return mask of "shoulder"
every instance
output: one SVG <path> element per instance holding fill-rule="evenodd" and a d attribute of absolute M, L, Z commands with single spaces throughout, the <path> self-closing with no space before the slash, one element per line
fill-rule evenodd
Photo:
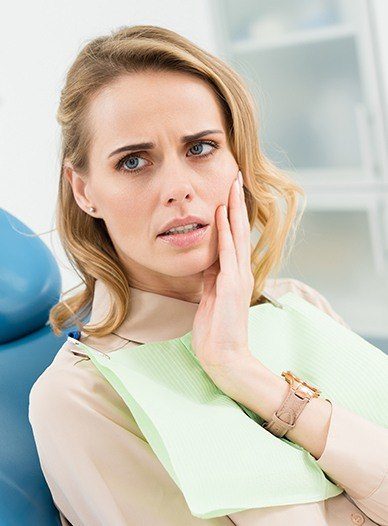
<path fill-rule="evenodd" d="M 65 344 L 59 351 L 51 365 L 37 378 L 30 391 L 29 395 L 28 418 L 35 436 L 42 435 L 46 437 L 51 424 L 52 432 L 63 432 L 77 434 L 84 424 L 94 422 L 99 426 L 104 421 L 119 424 L 139 436 L 143 436 L 126 404 L 106 379 L 98 370 L 90 359 L 74 355 Z"/>
<path fill-rule="evenodd" d="M 286 293 L 291 292 L 304 297 L 308 301 L 315 304 L 323 300 L 327 301 L 318 291 L 306 283 L 294 278 L 286 278 L 268 278 L 265 283 L 265 290 L 267 291 L 276 298 L 278 298 Z"/>
<path fill-rule="evenodd" d="M 306 283 L 294 278 L 268 278 L 265 283 L 264 290 L 266 291 L 276 299 L 289 292 L 293 292 L 294 294 L 298 295 L 318 308 L 346 327 L 350 328 L 348 324 L 343 319 L 334 309 L 326 297 L 313 287 Z"/>

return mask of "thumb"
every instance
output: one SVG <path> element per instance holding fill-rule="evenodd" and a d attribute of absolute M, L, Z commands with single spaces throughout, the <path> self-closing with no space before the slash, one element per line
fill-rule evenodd
<path fill-rule="evenodd" d="M 220 269 L 219 258 L 217 258 L 217 260 L 210 266 L 203 271 L 203 280 L 204 286 L 203 291 L 203 295 L 206 296 L 210 293 L 213 287 L 217 277 Z"/>

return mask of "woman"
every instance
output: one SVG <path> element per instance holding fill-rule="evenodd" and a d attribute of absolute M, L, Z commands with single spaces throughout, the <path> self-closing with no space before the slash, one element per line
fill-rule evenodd
<path fill-rule="evenodd" d="M 258 144 L 254 104 L 242 79 L 223 62 L 172 31 L 154 26 L 133 26 L 93 40 L 84 47 L 69 70 L 57 115 L 62 129 L 62 161 L 56 222 L 63 246 L 86 286 L 82 291 L 55 305 L 50 314 L 50 323 L 56 335 L 74 322 L 82 329 L 81 341 L 107 352 L 144 343 L 174 338 L 193 330 L 193 346 L 206 372 L 229 396 L 241 396 L 247 406 L 261 400 L 255 412 L 269 420 L 287 393 L 287 384 L 250 355 L 247 337 L 248 307 L 261 301 L 263 289 L 276 298 L 291 290 L 346 325 L 322 295 L 308 285 L 294 279 L 269 279 L 270 272 L 279 268 L 290 231 L 296 223 L 297 195 L 304 191 L 265 158 Z M 31 389 L 29 414 L 41 466 L 64 525 L 140 525 L 177 526 L 205 523 L 191 514 L 183 496 L 150 447 L 124 402 L 87 358 L 81 356 L 67 341 Z M 303 504 L 253 509 L 205 521 L 213 525 L 301 525 L 388 524 L 388 431 L 335 404 L 316 398 L 307 405 L 295 427 L 285 436 L 312 453 L 327 476 L 346 490 L 334 498 Z M 163 234 L 182 219 L 197 231 L 190 234 Z M 252 251 L 250 232 L 255 225 L 261 236 Z M 81 325 L 82 316 L 92 303 L 90 323 Z M 240 168 L 244 186 L 233 182 Z M 216 341 L 219 334 L 224 336 L 223 346 Z M 222 205 L 226 203 L 228 214 L 223 214 Z"/>

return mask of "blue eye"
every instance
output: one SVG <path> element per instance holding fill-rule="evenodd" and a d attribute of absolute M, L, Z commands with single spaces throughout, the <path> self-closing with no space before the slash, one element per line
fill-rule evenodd
<path fill-rule="evenodd" d="M 123 157 L 118 161 L 115 167 L 116 170 L 121 171 L 125 173 L 136 173 L 142 171 L 143 167 L 138 168 L 138 163 L 130 166 L 126 164 L 128 160 L 129 161 L 140 159 L 145 159 L 138 155 L 134 154 L 130 154 Z M 202 140 L 204 141 L 198 141 L 192 145 L 189 149 L 190 150 L 199 145 L 201 145 L 202 148 L 199 154 L 195 153 L 189 157 L 197 157 L 204 158 L 212 155 L 219 146 L 215 141 L 208 140 L 208 141 Z M 204 144 L 212 147 L 209 152 L 202 154 Z M 127 169 L 124 167 L 127 166 Z"/>
<path fill-rule="evenodd" d="M 213 143 L 212 145 L 211 142 L 203 141 L 201 141 L 196 143 L 189 149 L 191 150 L 199 145 L 202 149 L 200 150 L 203 151 L 203 145 L 211 146 L 211 150 L 207 153 L 200 156 L 202 157 L 206 157 L 214 152 L 215 147 Z M 199 153 L 201 153 L 200 151 Z M 195 156 L 197 156 L 196 154 Z"/>

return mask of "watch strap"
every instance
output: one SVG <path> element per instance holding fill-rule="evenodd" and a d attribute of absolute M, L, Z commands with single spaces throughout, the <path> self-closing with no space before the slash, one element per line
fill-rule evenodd
<path fill-rule="evenodd" d="M 297 395 L 294 389 L 290 386 L 287 396 L 278 410 L 273 413 L 271 420 L 262 424 L 262 427 L 266 429 L 277 437 L 283 437 L 291 428 L 295 427 L 296 421 L 307 404 L 310 400 L 308 397 L 302 398 Z"/>

